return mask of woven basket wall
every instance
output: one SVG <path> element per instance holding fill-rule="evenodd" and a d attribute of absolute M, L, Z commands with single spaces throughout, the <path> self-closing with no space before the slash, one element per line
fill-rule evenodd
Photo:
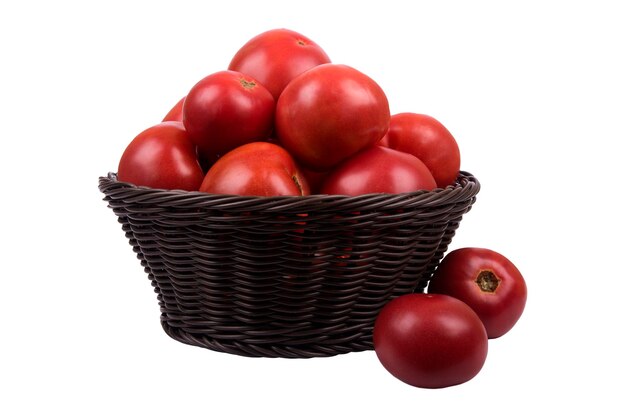
<path fill-rule="evenodd" d="M 198 192 L 156 190 L 119 182 L 113 172 L 99 179 L 99 189 L 115 214 L 154 287 L 161 310 L 161 322 L 166 333 L 181 342 L 217 351 L 249 356 L 301 358 L 333 355 L 372 349 L 372 328 L 378 312 L 392 297 L 425 289 L 431 275 L 446 251 L 464 214 L 469 211 L 480 188 L 479 182 L 469 173 L 461 172 L 456 184 L 443 189 L 394 195 L 376 194 L 353 197 L 323 195 L 272 198 L 214 195 Z"/>

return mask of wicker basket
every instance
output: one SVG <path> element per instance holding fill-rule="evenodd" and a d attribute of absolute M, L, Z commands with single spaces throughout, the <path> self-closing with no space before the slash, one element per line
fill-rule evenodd
<path fill-rule="evenodd" d="M 155 190 L 118 181 L 114 173 L 99 178 L 99 187 L 109 207 L 113 210 L 154 287 L 161 310 L 161 322 L 166 334 L 181 342 L 213 350 L 247 356 L 300 358 L 326 356 L 372 349 L 372 328 L 378 312 L 392 298 L 402 294 L 423 290 L 445 252 L 464 214 L 469 211 L 480 188 L 479 182 L 469 173 L 461 172 L 456 183 L 444 189 L 392 195 L 374 194 L 352 197 L 323 195 L 269 198 L 217 195 L 195 192 Z"/>

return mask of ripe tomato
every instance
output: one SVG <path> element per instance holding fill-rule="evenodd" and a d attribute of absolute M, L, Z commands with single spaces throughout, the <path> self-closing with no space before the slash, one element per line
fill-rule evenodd
<path fill-rule="evenodd" d="M 427 167 L 415 156 L 381 146 L 371 146 L 346 160 L 332 171 L 325 180 L 321 188 L 321 194 L 351 195 L 352 196 L 371 193 L 400 193 L 421 190 L 431 190 L 436 188 L 436 183 Z"/>
<path fill-rule="evenodd" d="M 491 339 L 502 336 L 512 328 L 522 315 L 527 299 L 527 289 L 525 281 L 521 273 L 511 261 L 502 255 L 492 250 L 481 248 L 461 248 L 451 252 L 444 257 L 429 284 L 427 292 L 445 294 L 455 297 L 469 305 L 480 317 Z"/>
<path fill-rule="evenodd" d="M 419 294 L 415 293 L 400 296 L 385 304 L 374 324 L 373 339 L 375 352 L 384 367 L 395 377 L 408 384 L 423 388 L 441 388 L 461 384 L 473 378 L 482 368 L 486 359 L 488 348 L 488 338 L 481 321 L 472 309 L 464 303 L 452 297 L 444 295 Z"/>
<path fill-rule="evenodd" d="M 196 148 L 189 138 L 182 123 L 170 121 L 160 123 L 145 130 L 135 137 L 127 147 L 120 159 L 117 176 L 120 181 L 132 183 L 136 185 L 165 189 L 179 189 L 191 191 L 198 190 L 204 176 L 203 172 L 196 157 Z"/>
<path fill-rule="evenodd" d="M 284 149 L 277 145 L 265 142 L 253 142 L 239 147 L 227 153 L 214 163 L 207 173 L 200 187 L 200 191 L 217 194 L 271 196 L 292 195 L 297 196 L 310 194 L 310 190 L 306 179 L 291 156 Z"/>
<path fill-rule="evenodd" d="M 293 156 L 305 166 L 314 170 L 325 171 L 359 151 L 379 141 L 388 130 L 390 115 L 387 97 L 379 85 L 366 75 L 349 66 L 333 64 L 322 64 L 311 69 L 292 80 L 283 91 L 277 103 L 275 126 L 278 140 Z"/>
<path fill-rule="evenodd" d="M 459 173 L 460 167 L 460 153 L 457 142 L 445 126 L 433 117 L 424 114 L 408 113 L 401 113 L 391 116 L 389 131 L 381 141 L 381 145 L 412 154 L 422 160 L 432 173 L 439 187 L 443 188 L 454 183 Z"/>
<path fill-rule="evenodd" d="M 162 121 L 177 121 L 182 122 L 183 118 L 183 114 L 182 111 L 185 98 L 186 97 L 182 97 L 172 108 L 166 115 Z"/>
<path fill-rule="evenodd" d="M 286 29 L 274 29 L 262 33 L 252 38 L 237 51 L 229 65 L 228 69 L 246 74 L 256 79 L 268 89 L 276 100 L 286 85 L 298 75 L 315 66 L 330 62 L 329 58 L 319 45 L 308 38 L 296 32 Z"/>
<path fill-rule="evenodd" d="M 186 96 L 183 107 L 183 123 L 191 139 L 197 146 L 207 160 L 214 160 L 217 155 L 221 155 L 243 144 L 267 139 L 272 132 L 275 102 L 268 90 L 251 77 L 234 71 L 219 71 L 204 78 L 194 85 Z"/>

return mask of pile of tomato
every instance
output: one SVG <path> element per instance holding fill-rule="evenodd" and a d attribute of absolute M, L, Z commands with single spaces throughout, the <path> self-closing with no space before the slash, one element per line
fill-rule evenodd
<path fill-rule="evenodd" d="M 443 188 L 455 184 L 460 168 L 460 153 L 456 140 L 444 125 L 429 115 L 408 112 L 391 115 L 387 95 L 372 78 L 350 66 L 333 63 L 320 46 L 302 34 L 286 29 L 273 29 L 253 37 L 234 54 L 227 68 L 210 74 L 198 81 L 166 114 L 163 120 L 139 133 L 125 149 L 118 166 L 118 180 L 152 188 L 250 196 L 300 196 L 312 194 L 357 195 L 372 193 L 398 193 Z M 509 330 L 521 316 L 526 300 L 526 286 L 520 273 L 508 259 L 494 251 L 476 248 L 466 248 L 451 252 L 443 259 L 428 288 L 428 294 L 410 294 L 395 298 L 382 309 L 374 327 L 373 337 L 376 354 L 385 368 L 402 381 L 420 387 L 442 387 L 463 383 L 474 377 L 482 367 L 487 354 L 487 339 L 501 336 Z"/>
<path fill-rule="evenodd" d="M 155 188 L 176 189 L 222 194 L 269 196 L 282 195 L 335 194 L 354 195 L 379 192 L 394 193 L 441 188 L 453 184 L 458 175 L 460 164 L 459 148 L 454 138 L 442 124 L 431 116 L 413 113 L 391 114 L 386 93 L 372 78 L 350 66 L 332 63 L 322 48 L 307 37 L 285 28 L 265 32 L 251 39 L 235 53 L 227 69 L 212 73 L 197 82 L 166 115 L 162 122 L 143 131 L 133 140 L 122 156 L 118 170 L 118 180 Z"/>

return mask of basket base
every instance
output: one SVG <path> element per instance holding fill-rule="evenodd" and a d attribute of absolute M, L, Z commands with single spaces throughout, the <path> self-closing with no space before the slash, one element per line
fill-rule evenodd
<path fill-rule="evenodd" d="M 312 344 L 292 346 L 288 345 L 262 344 L 250 344 L 233 341 L 219 341 L 205 335 L 197 334 L 192 334 L 171 326 L 163 319 L 161 323 L 164 330 L 171 338 L 182 343 L 215 351 L 225 353 L 248 357 L 284 358 L 299 359 L 322 357 L 329 357 L 354 352 L 373 350 L 373 344 L 371 340 L 353 340 L 348 343 L 338 344 Z"/>

